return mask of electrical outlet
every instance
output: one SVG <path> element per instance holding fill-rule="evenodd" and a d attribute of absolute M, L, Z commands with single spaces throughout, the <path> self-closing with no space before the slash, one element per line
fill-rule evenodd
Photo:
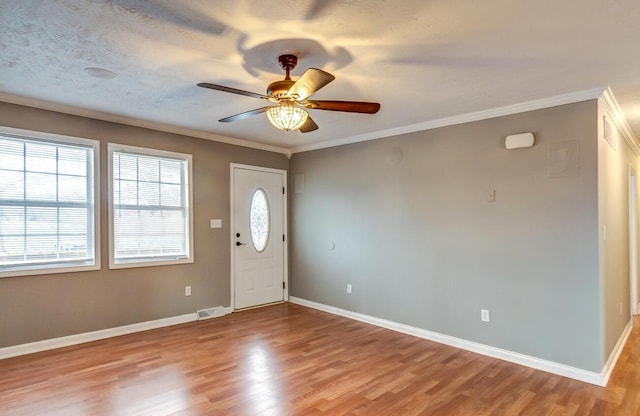
<path fill-rule="evenodd" d="M 351 284 L 347 284 L 346 288 L 347 294 L 352 294 L 352 286 Z"/>
<path fill-rule="evenodd" d="M 484 322 L 490 322 L 490 315 L 488 310 L 482 309 L 481 312 L 481 320 Z"/>
<path fill-rule="evenodd" d="M 191 296 L 191 286 L 185 286 L 185 296 Z"/>

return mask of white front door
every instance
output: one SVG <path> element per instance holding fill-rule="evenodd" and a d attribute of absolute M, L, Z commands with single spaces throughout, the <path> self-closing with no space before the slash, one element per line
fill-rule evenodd
<path fill-rule="evenodd" d="M 232 164 L 231 171 L 232 209 L 231 213 L 232 229 L 232 295 L 234 310 L 286 300 L 286 277 L 285 268 L 286 244 L 285 239 L 286 217 L 286 203 L 284 191 L 286 182 L 286 171 Z"/>

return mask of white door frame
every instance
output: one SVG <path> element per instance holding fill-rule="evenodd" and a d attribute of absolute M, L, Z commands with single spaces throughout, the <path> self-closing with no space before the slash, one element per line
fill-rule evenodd
<path fill-rule="evenodd" d="M 630 163 L 628 168 L 629 176 L 629 228 L 630 272 L 630 310 L 631 315 L 638 315 L 638 259 L 637 222 L 638 209 L 637 180 L 636 171 Z"/>
<path fill-rule="evenodd" d="M 285 302 L 289 300 L 288 258 L 288 213 L 287 202 L 288 196 L 286 192 L 288 182 L 286 170 L 262 167 L 235 163 L 230 163 L 230 224 L 229 228 L 230 232 L 230 270 L 231 274 L 230 279 L 230 309 L 235 312 L 235 234 L 235 211 L 234 207 L 235 199 L 235 180 L 234 169 L 238 168 L 263 172 L 283 174 L 285 192 L 283 200 L 283 232 L 285 236 L 283 251 L 283 277 L 285 284 L 283 291 L 283 298 Z"/>

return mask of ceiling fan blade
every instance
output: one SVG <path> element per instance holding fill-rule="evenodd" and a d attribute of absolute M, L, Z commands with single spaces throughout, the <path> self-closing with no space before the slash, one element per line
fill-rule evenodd
<path fill-rule="evenodd" d="M 341 101 L 308 100 L 301 104 L 308 108 L 315 109 L 335 111 L 360 113 L 373 114 L 378 112 L 380 108 L 380 104 L 371 102 Z"/>
<path fill-rule="evenodd" d="M 300 132 L 305 133 L 317 130 L 319 128 L 316 123 L 312 120 L 310 116 L 308 116 L 306 121 L 305 122 L 299 129 Z"/>
<path fill-rule="evenodd" d="M 227 117 L 219 120 L 219 122 L 231 122 L 241 120 L 249 117 L 255 115 L 263 113 L 267 111 L 272 106 L 267 106 L 265 107 L 264 107 L 248 111 Z"/>
<path fill-rule="evenodd" d="M 271 97 L 261 94 L 251 92 L 230 87 L 214 84 L 204 82 L 202 83 L 198 83 L 197 86 L 210 89 L 231 93 L 241 95 L 267 100 L 271 100 Z"/>
<path fill-rule="evenodd" d="M 305 99 L 335 79 L 333 75 L 321 70 L 314 68 L 310 68 L 305 71 L 291 87 L 287 93 L 288 96 L 296 100 L 303 100 Z"/>

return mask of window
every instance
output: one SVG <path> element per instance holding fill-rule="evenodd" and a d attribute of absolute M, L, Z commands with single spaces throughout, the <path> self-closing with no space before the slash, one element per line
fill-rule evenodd
<path fill-rule="evenodd" d="M 192 222 L 191 155 L 113 144 L 109 144 L 110 196 L 110 268 L 134 267 L 193 262 L 192 250 L 193 244 Z"/>
<path fill-rule="evenodd" d="M 100 269 L 99 259 L 98 204 L 96 199 L 99 194 L 97 177 L 99 142 L 90 140 L 0 127 L 0 277 Z"/>
<path fill-rule="evenodd" d="M 257 189 L 254 193 L 251 204 L 250 211 L 250 231 L 254 248 L 259 252 L 263 252 L 267 245 L 270 229 L 270 217 L 268 201 L 265 191 L 262 189 Z"/>

